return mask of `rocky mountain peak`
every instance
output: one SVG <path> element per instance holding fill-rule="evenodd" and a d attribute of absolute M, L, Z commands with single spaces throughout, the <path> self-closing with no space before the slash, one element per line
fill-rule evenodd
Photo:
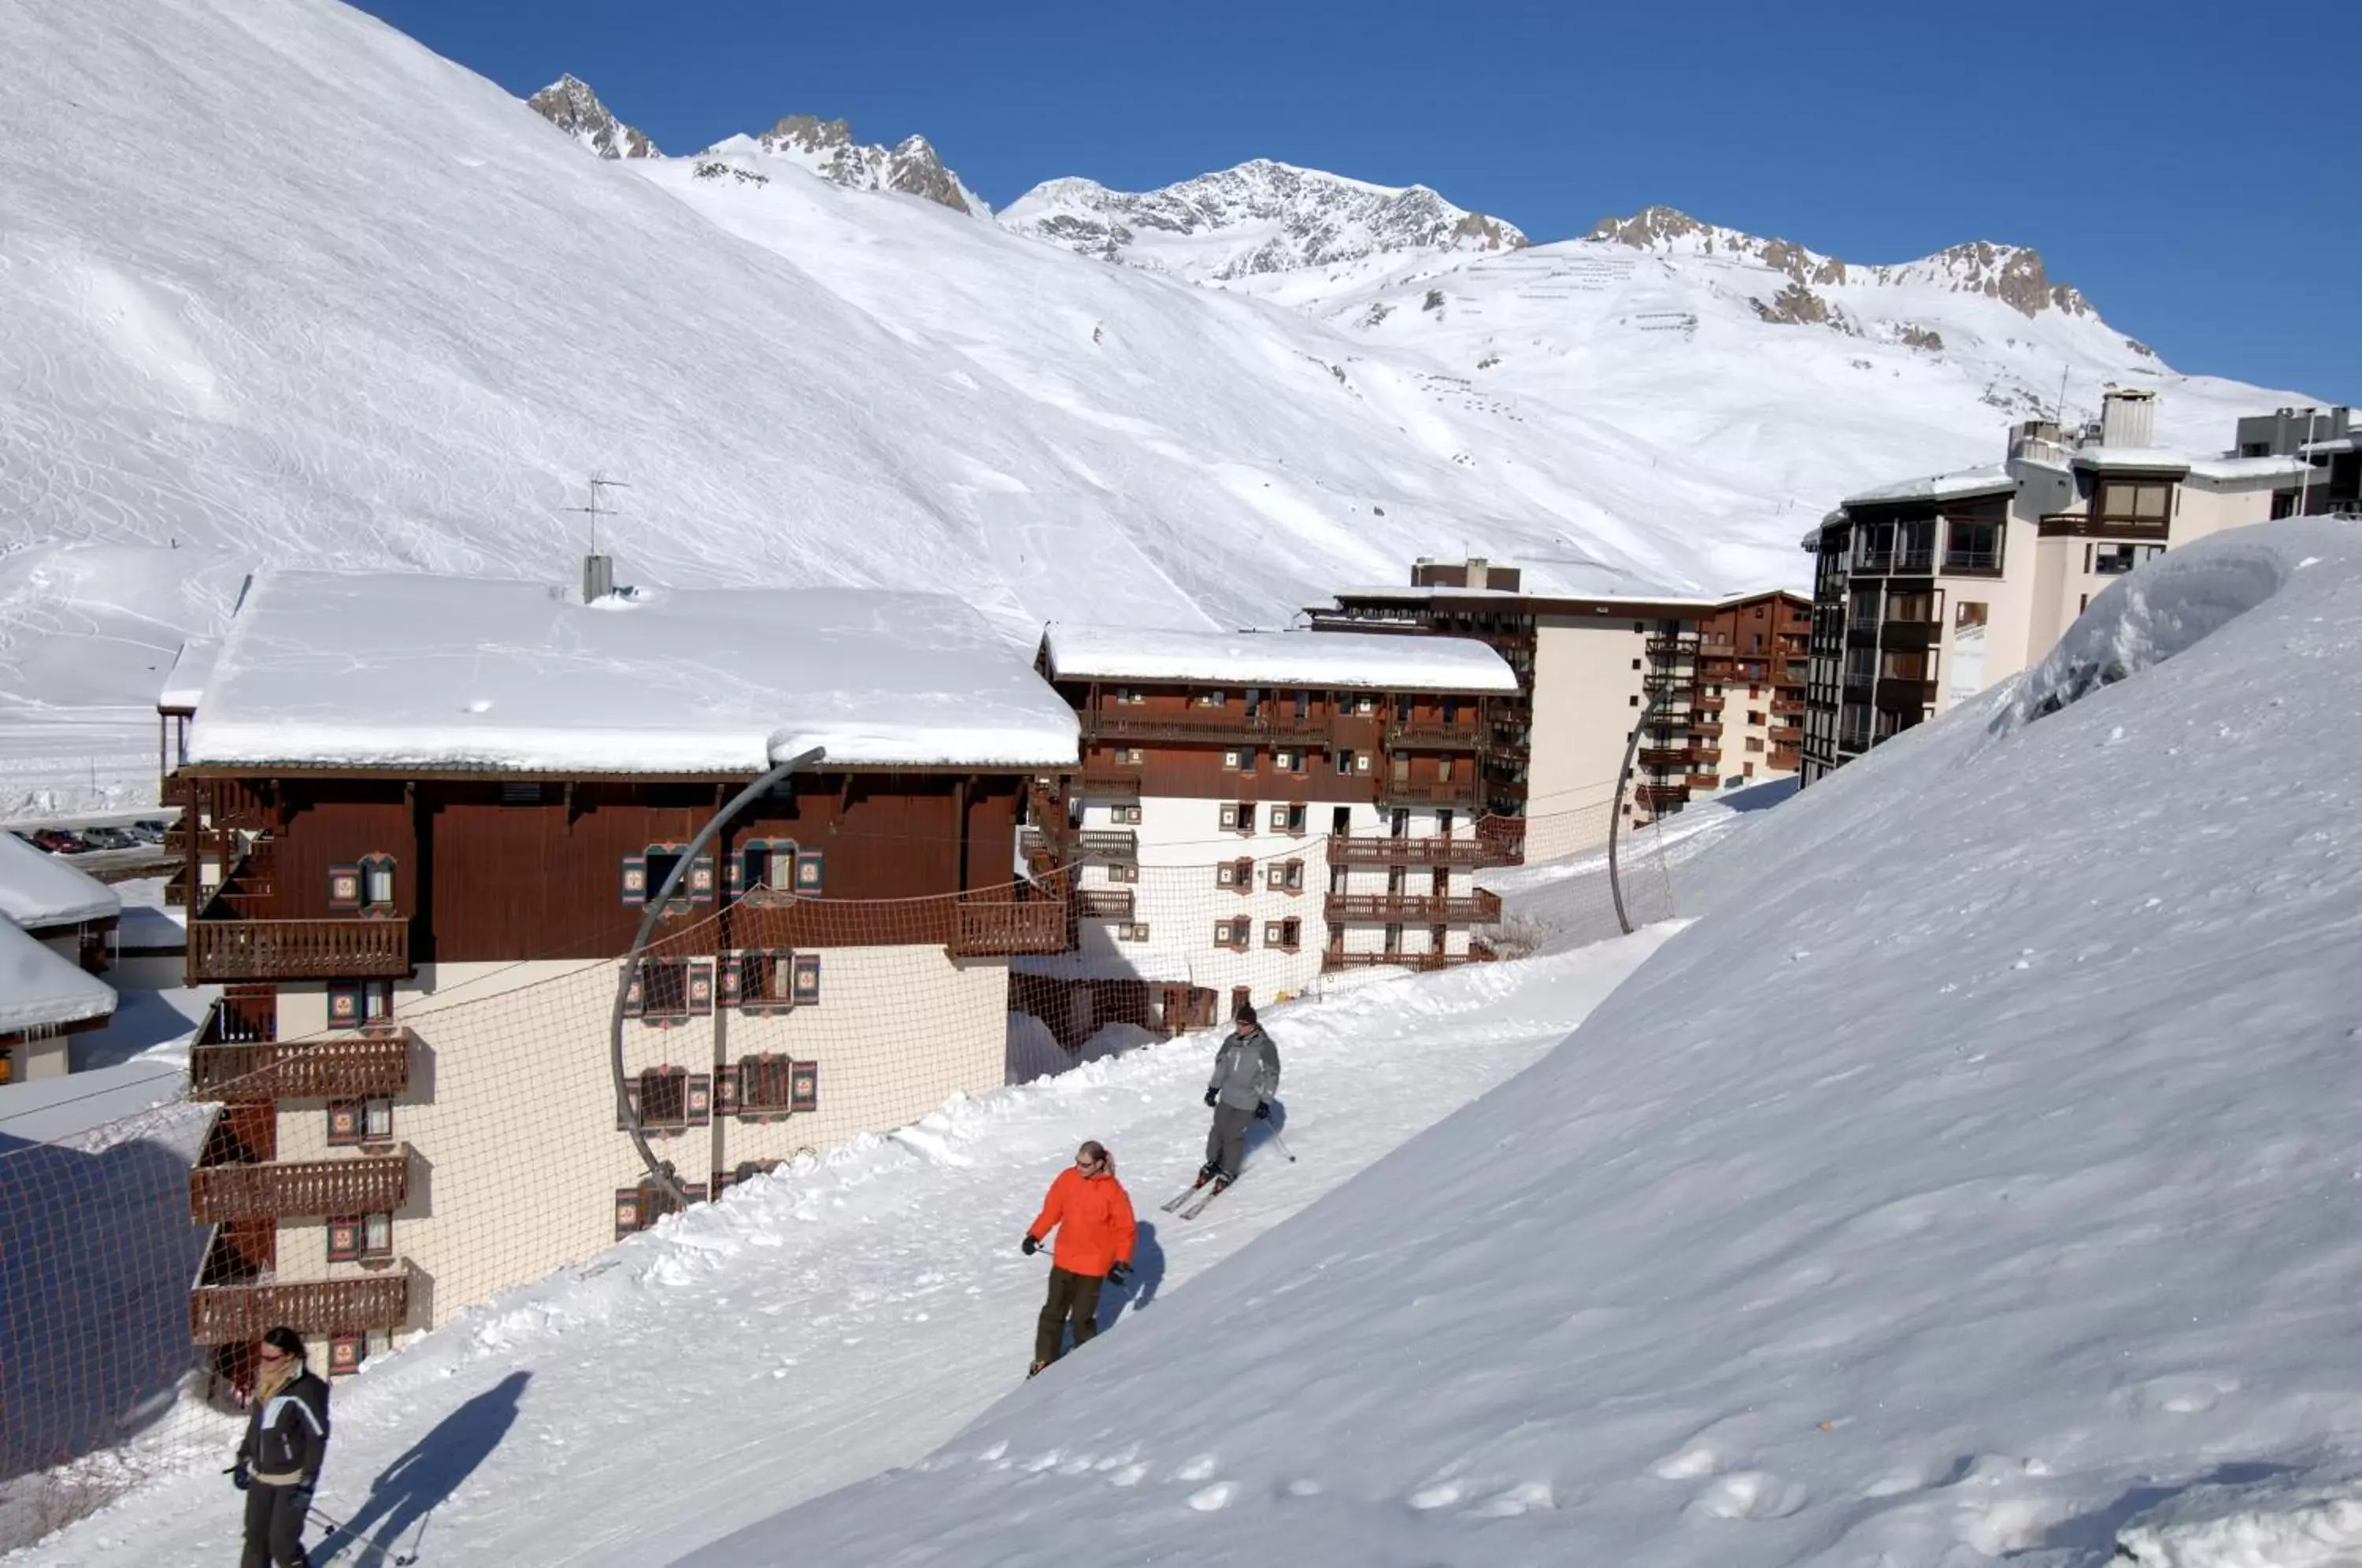
<path fill-rule="evenodd" d="M 988 218 L 991 209 L 961 182 L 923 137 L 912 135 L 892 148 L 858 144 L 847 121 L 801 114 L 784 116 L 752 142 L 764 154 L 795 161 L 834 183 L 852 189 L 894 191 L 915 195 L 962 213 Z M 746 138 L 736 138 L 708 150 L 712 154 L 727 153 Z"/>
<path fill-rule="evenodd" d="M 587 83 L 568 73 L 526 100 L 528 106 L 602 159 L 661 157 L 660 149 L 645 134 L 617 119 Z"/>
<path fill-rule="evenodd" d="M 1529 240 L 1511 224 L 1452 204 L 1427 186 L 1385 187 L 1262 158 L 1148 192 L 1116 192 L 1089 180 L 1068 178 L 1044 182 L 1010 205 L 1001 218 L 1006 226 L 1087 254 L 1206 282 L 1229 282 L 1269 273 L 1333 267 L 1387 253 L 1518 248 Z"/>

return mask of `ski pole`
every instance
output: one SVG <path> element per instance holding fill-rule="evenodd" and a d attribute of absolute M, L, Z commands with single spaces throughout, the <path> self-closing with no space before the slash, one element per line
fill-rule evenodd
<path fill-rule="evenodd" d="M 1273 1143 L 1289 1163 L 1297 1163 L 1297 1158 L 1288 1149 L 1276 1129 L 1271 1129 L 1269 1135 Z"/>
<path fill-rule="evenodd" d="M 341 1536 L 348 1541 L 377 1554 L 396 1568 L 406 1568 L 415 1562 L 415 1553 L 395 1556 L 380 1544 L 346 1530 L 346 1527 L 315 1507 L 307 1507 L 307 1516 L 328 1531 L 333 1536 Z"/>

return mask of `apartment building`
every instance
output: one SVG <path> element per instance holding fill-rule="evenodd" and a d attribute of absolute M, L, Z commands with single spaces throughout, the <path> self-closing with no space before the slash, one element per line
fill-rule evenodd
<path fill-rule="evenodd" d="M 1715 774 L 1724 789 L 1742 788 L 1792 777 L 1800 769 L 1809 656 L 1811 602 L 1800 593 L 1774 589 L 1722 601 L 1699 622 L 1698 683 L 1689 704 L 1699 727 L 1694 756 L 1700 775 Z"/>
<path fill-rule="evenodd" d="M 589 604 L 535 584 L 421 576 L 279 573 L 253 583 L 199 689 L 175 686 L 187 734 L 171 780 L 190 903 L 187 982 L 225 988 L 192 1054 L 192 1093 L 224 1106 L 191 1177 L 193 1216 L 215 1228 L 191 1304 L 193 1332 L 234 1378 L 236 1349 L 281 1320 L 324 1342 L 331 1370 L 348 1372 L 391 1336 L 431 1327 L 493 1292 L 593 1253 L 668 1208 L 634 1141 L 643 1135 L 694 1200 L 788 1155 L 914 1120 L 952 1094 L 1003 1082 L 1010 954 L 1065 947 L 1065 903 L 1032 897 L 1011 867 L 1021 794 L 1035 773 L 1076 767 L 1076 714 L 963 603 L 947 598 L 828 590 L 612 594 Z M 621 1084 L 609 1056 L 624 957 L 676 866 L 684 871 L 623 1007 Z M 750 779 L 816 745 L 823 756 L 741 811 L 691 862 L 689 843 Z"/>
<path fill-rule="evenodd" d="M 2175 545 L 2294 512 L 2331 455 L 2300 453 L 2303 435 L 2257 433 L 2250 445 L 2292 448 L 2198 456 L 2155 444 L 2156 393 L 2143 390 L 2106 393 L 2100 420 L 2070 433 L 2047 421 L 2025 421 L 2012 434 L 2004 461 L 1982 468 L 1900 481 L 1849 497 L 1803 543 L 1816 558 L 1802 771 L 1806 785 L 1879 744 L 2039 661 L 2095 595 L 2122 574 Z"/>
<path fill-rule="evenodd" d="M 1498 900 L 1470 879 L 1487 857 L 1475 832 L 1495 703 L 1515 697 L 1518 683 L 1505 659 L 1479 641 L 1283 632 L 1206 633 L 1052 624 L 1041 643 L 1036 665 L 1079 718 L 1084 759 L 1035 812 L 1036 847 L 1045 866 L 1075 865 L 1079 978 L 1135 977 L 1150 994 L 1145 1023 L 1166 1030 L 1213 1022 L 1212 1011 L 1308 990 L 1324 972 L 1380 965 L 1430 968 L 1487 955 L 1473 933 L 1498 919 Z M 1050 1006 L 1062 1037 L 1079 1026 Z M 1092 1017 L 1111 1011 L 1102 986 Z M 1028 962 L 1025 968 L 1052 973 L 1062 965 Z"/>
<path fill-rule="evenodd" d="M 116 892 L 85 873 L 9 834 L 0 833 L 0 1084 L 64 1075 L 69 1069 L 69 1037 L 105 1026 L 116 1008 L 116 992 L 98 977 L 109 971 L 110 938 L 117 926 L 121 907 Z"/>
<path fill-rule="evenodd" d="M 1743 779 L 1748 739 L 1762 737 L 1767 748 L 1756 777 L 1770 777 L 1771 701 L 1738 707 L 1739 725 L 1732 729 L 1730 694 L 1752 685 L 1768 690 L 1789 668 L 1775 657 L 1755 681 L 1743 679 L 1739 655 L 1759 628 L 1752 611 L 1760 607 L 1768 627 L 1774 613 L 1765 594 L 1722 600 L 1676 596 L 1581 595 L 1526 590 L 1521 569 L 1475 558 L 1457 563 L 1418 560 L 1406 587 L 1351 588 L 1307 612 L 1319 632 L 1383 632 L 1473 638 L 1497 649 L 1518 678 L 1518 693 L 1496 704 L 1485 775 L 1485 804 L 1497 830 L 1521 844 L 1538 831 L 1548 836 L 1530 852 L 1542 856 L 1584 848 L 1606 836 L 1607 813 L 1628 745 L 1640 728 L 1625 822 L 1638 826 L 1679 811 L 1694 795 L 1723 787 L 1727 772 Z M 1734 640 L 1705 668 L 1704 627 L 1725 609 L 1740 612 L 1716 625 Z M 1749 731 L 1744 715 L 1756 711 L 1766 720 Z"/>

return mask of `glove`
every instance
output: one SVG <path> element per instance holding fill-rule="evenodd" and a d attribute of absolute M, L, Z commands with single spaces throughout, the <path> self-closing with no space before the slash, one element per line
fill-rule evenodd
<path fill-rule="evenodd" d="M 246 1460 L 238 1459 L 229 1471 L 234 1487 L 242 1492 L 248 1490 L 251 1484 L 251 1474 Z"/>
<path fill-rule="evenodd" d="M 298 1507 L 308 1509 L 316 1487 L 317 1476 L 306 1474 L 292 1490 L 292 1498 Z"/>
<path fill-rule="evenodd" d="M 1259 1101 L 1254 1113 L 1255 1119 L 1259 1121 L 1268 1121 L 1270 1116 L 1270 1105 L 1268 1101 Z"/>
<path fill-rule="evenodd" d="M 1028 1232 L 1021 1242 L 1021 1250 L 1024 1255 L 1031 1256 L 1038 1253 L 1042 1243 L 1032 1233 Z"/>
<path fill-rule="evenodd" d="M 1204 1103 L 1209 1109 L 1217 1106 L 1218 1097 L 1218 1091 L 1210 1087 L 1204 1094 Z"/>
<path fill-rule="evenodd" d="M 1120 1288 L 1127 1283 L 1131 1271 L 1129 1265 L 1120 1261 L 1111 1264 L 1107 1276 L 1108 1283 Z"/>

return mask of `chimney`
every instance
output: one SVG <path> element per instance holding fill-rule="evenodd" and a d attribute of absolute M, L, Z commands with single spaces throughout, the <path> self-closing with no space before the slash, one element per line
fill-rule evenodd
<path fill-rule="evenodd" d="M 612 594 L 613 591 L 613 563 L 610 556 L 594 553 L 583 558 L 582 580 L 582 598 L 586 604 Z"/>
<path fill-rule="evenodd" d="M 2154 445 L 2155 392 L 2147 390 L 2121 390 L 2108 392 L 2103 395 L 2101 423 L 2101 442 L 2105 447 L 2147 447 Z"/>

